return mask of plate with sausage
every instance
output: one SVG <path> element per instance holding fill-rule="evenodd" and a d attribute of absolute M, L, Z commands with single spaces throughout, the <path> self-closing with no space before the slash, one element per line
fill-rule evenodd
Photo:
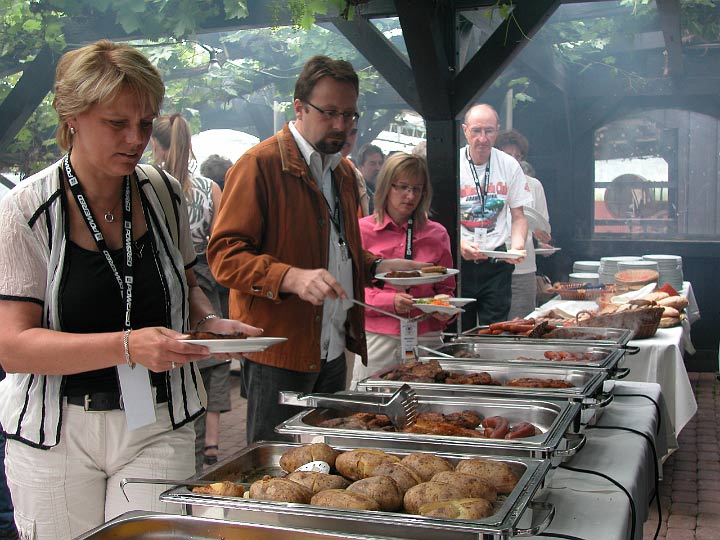
<path fill-rule="evenodd" d="M 433 284 L 444 280 L 459 273 L 458 269 L 439 267 L 430 267 L 419 270 L 407 271 L 398 271 L 381 273 L 376 275 L 375 278 L 394 286 L 407 287 L 424 284 Z"/>

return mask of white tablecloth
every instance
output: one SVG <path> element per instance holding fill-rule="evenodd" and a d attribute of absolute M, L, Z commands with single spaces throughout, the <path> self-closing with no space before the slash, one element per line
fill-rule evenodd
<path fill-rule="evenodd" d="M 675 328 L 659 329 L 654 337 L 640 340 L 630 340 L 629 346 L 639 347 L 639 353 L 632 355 L 626 354 L 624 367 L 629 367 L 631 371 L 625 381 L 651 382 L 660 384 L 670 416 L 670 421 L 677 435 L 697 411 L 697 405 L 683 360 L 683 351 L 694 352 L 690 338 L 690 325 L 700 318 L 696 300 L 690 283 L 685 281 L 682 292 L 689 300 L 686 324 Z M 537 309 L 531 316 L 540 314 L 554 308 L 569 309 L 597 309 L 595 302 L 563 301 L 558 296 Z"/>
<path fill-rule="evenodd" d="M 650 501 L 655 489 L 655 468 L 652 450 L 646 439 L 640 435 L 614 428 L 627 427 L 645 434 L 653 441 L 658 459 L 658 472 L 662 472 L 662 462 L 677 445 L 659 384 L 630 382 L 616 382 L 614 401 L 607 408 L 598 422 L 599 428 L 586 430 L 587 442 L 584 448 L 565 464 L 575 469 L 600 472 L 615 480 L 627 490 L 634 502 L 636 514 L 634 519 L 635 539 L 643 539 L 642 527 L 647 517 Z M 630 504 L 626 494 L 610 481 L 589 473 L 557 468 L 542 499 L 556 506 L 556 515 L 542 537 L 552 537 L 552 533 L 570 535 L 587 540 L 625 540 L 630 538 L 631 522 Z M 654 402 L 642 397 L 621 396 L 620 394 L 640 394 L 652 398 L 661 411 L 659 418 Z"/>

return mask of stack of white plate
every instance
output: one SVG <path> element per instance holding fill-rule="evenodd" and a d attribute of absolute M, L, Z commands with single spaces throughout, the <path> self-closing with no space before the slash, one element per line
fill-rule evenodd
<path fill-rule="evenodd" d="M 640 259 L 641 260 L 629 261 L 618 261 L 617 265 L 618 271 L 628 270 L 633 269 L 642 269 L 651 270 L 659 272 L 658 263 L 654 261 L 650 260 L 646 260 Z"/>
<path fill-rule="evenodd" d="M 594 284 L 599 284 L 599 274 L 590 272 L 575 272 L 569 274 L 569 282 L 573 283 Z"/>
<path fill-rule="evenodd" d="M 616 257 L 602 257 L 600 260 L 599 275 L 600 283 L 605 284 L 613 284 L 615 280 L 615 275 L 618 271 L 618 262 L 634 261 L 641 260 L 641 257 L 635 256 L 618 256 Z"/>
<path fill-rule="evenodd" d="M 656 262 L 658 266 L 658 271 L 660 275 L 659 280 L 660 285 L 667 283 L 671 285 L 675 290 L 680 291 L 682 287 L 684 278 L 683 276 L 682 257 L 674 255 L 654 254 L 656 255 L 644 255 L 642 259 Z"/>
<path fill-rule="evenodd" d="M 573 264 L 573 273 L 595 273 L 599 274 L 600 261 L 575 261 Z"/>

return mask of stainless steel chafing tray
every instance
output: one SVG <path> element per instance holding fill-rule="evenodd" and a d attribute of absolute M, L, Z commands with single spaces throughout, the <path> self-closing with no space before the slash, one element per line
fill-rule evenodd
<path fill-rule="evenodd" d="M 99 527 L 79 536 L 74 540 L 216 540 L 220 539 L 245 540 L 324 540 L 367 539 L 367 536 L 350 535 L 346 534 L 339 535 L 325 532 L 265 525 L 250 524 L 206 518 L 140 511 L 132 511 L 117 517 Z"/>
<path fill-rule="evenodd" d="M 478 334 L 477 332 L 486 326 L 478 326 L 458 334 L 458 339 L 463 340 L 469 339 L 503 343 L 559 343 L 561 344 L 582 342 L 586 344 L 593 345 L 619 347 L 625 347 L 632 337 L 633 331 L 628 329 L 606 328 L 578 327 L 565 327 L 569 330 L 576 331 L 577 336 L 572 339 L 544 338 L 532 338 L 521 335 L 498 335 Z"/>
<path fill-rule="evenodd" d="M 511 439 L 495 439 L 385 431 L 374 431 L 344 428 L 330 428 L 319 426 L 321 422 L 344 415 L 340 411 L 325 409 L 315 409 L 305 410 L 279 425 L 276 429 L 279 433 L 294 435 L 299 442 L 311 442 L 319 436 L 332 446 L 339 440 L 371 437 L 382 442 L 383 447 L 411 447 L 425 451 L 435 451 L 440 446 L 451 451 L 474 453 L 480 451 L 488 454 L 507 456 L 528 456 L 541 459 L 557 457 L 562 458 L 574 455 L 584 444 L 584 436 L 575 434 L 580 424 L 580 404 L 557 400 L 531 398 L 525 399 L 480 395 L 453 396 L 440 392 L 435 395 L 418 395 L 418 411 L 447 414 L 469 410 L 476 412 L 483 418 L 494 416 L 502 416 L 508 419 L 510 425 L 525 421 L 531 423 L 541 430 L 541 434 L 530 437 Z"/>
<path fill-rule="evenodd" d="M 252 499 L 195 494 L 182 487 L 171 489 L 161 495 L 161 501 L 181 504 L 187 514 L 251 523 L 356 535 L 358 531 L 370 537 L 399 538 L 410 540 L 504 540 L 517 536 L 531 536 L 542 532 L 552 520 L 555 510 L 552 505 L 532 501 L 544 486 L 545 477 L 551 466 L 550 461 L 519 457 L 501 459 L 496 456 L 485 456 L 477 452 L 472 454 L 438 451 L 434 454 L 454 462 L 467 458 L 480 457 L 506 462 L 516 473 L 520 479 L 513 491 L 499 502 L 497 511 L 493 516 L 480 520 L 467 520 L 435 518 L 392 512 L 350 510 Z M 287 443 L 260 442 L 247 447 L 228 459 L 207 470 L 200 478 L 249 482 L 268 474 L 279 476 L 284 474 L 279 465 L 279 459 L 284 452 L 299 444 Z M 369 437 L 352 441 L 352 446 L 333 446 L 340 451 L 363 448 L 385 449 L 383 441 Z M 390 449 L 391 453 L 400 456 L 412 453 L 408 449 Z"/>
<path fill-rule="evenodd" d="M 509 362 L 527 366 L 537 365 L 551 367 L 590 367 L 606 370 L 614 373 L 624 362 L 625 349 L 574 342 L 570 343 L 554 343 L 550 342 L 530 343 L 525 343 L 482 340 L 458 340 L 436 347 L 433 352 L 450 357 L 468 362 L 478 360 L 498 362 Z M 547 358 L 545 353 L 561 353 L 559 352 L 578 353 L 592 353 L 598 359 L 584 360 L 572 360 L 554 361 Z"/>

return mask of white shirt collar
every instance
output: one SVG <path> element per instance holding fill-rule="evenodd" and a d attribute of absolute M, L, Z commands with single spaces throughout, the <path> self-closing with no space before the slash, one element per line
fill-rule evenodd
<path fill-rule="evenodd" d="M 312 161 L 317 159 L 323 173 L 329 168 L 334 170 L 340 162 L 342 158 L 342 154 L 339 152 L 327 156 L 328 158 L 323 164 L 323 155 L 314 148 L 303 136 L 297 129 L 294 122 L 289 122 L 289 128 L 299 148 L 304 159 L 313 171 Z"/>

